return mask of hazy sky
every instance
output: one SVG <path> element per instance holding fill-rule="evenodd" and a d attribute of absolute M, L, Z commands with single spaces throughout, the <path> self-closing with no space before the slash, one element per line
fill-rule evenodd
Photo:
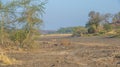
<path fill-rule="evenodd" d="M 61 27 L 75 26 L 79 26 L 80 25 L 84 26 L 88 20 L 88 13 L 93 10 L 96 11 L 100 12 L 101 13 L 112 13 L 112 14 L 116 13 L 120 11 L 120 0 L 48 0 L 48 2 L 45 7 L 46 7 L 45 13 L 46 12 L 43 17 L 44 22 L 44 26 L 42 28 L 46 30 L 55 30 L 60 28 Z"/>

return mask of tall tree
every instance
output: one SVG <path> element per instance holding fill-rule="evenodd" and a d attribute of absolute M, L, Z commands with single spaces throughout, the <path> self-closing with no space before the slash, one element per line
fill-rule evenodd
<path fill-rule="evenodd" d="M 30 39 L 32 39 L 32 36 L 36 33 L 34 33 L 36 29 L 39 29 L 39 27 L 43 21 L 42 22 L 41 17 L 44 12 L 45 7 L 43 6 L 47 3 L 45 2 L 41 2 L 38 0 L 20 0 L 19 3 L 20 7 L 22 11 L 18 19 L 18 23 L 19 22 L 24 24 L 22 29 L 23 29 L 27 32 L 26 39 L 23 41 L 28 41 L 28 38 L 30 42 Z M 34 40 L 31 40 L 32 41 Z"/>
<path fill-rule="evenodd" d="M 100 29 L 101 22 L 105 21 L 103 22 L 108 23 L 109 23 L 108 18 L 109 20 L 110 14 L 103 14 L 103 15 L 98 12 L 92 11 L 89 13 L 89 20 L 87 24 L 86 25 L 87 29 L 88 27 L 88 32 L 93 33 L 99 32 L 100 31 L 99 27 Z"/>
<path fill-rule="evenodd" d="M 86 27 L 93 29 L 95 30 L 91 32 L 93 32 L 93 33 L 97 32 L 98 28 L 99 25 L 101 20 L 99 12 L 91 11 L 89 14 L 89 20 L 87 24 L 86 23 Z"/>
<path fill-rule="evenodd" d="M 0 43 L 3 44 L 5 43 L 3 42 L 7 40 L 3 39 L 6 37 L 6 32 L 8 35 L 7 29 L 11 30 L 12 29 L 10 28 L 15 27 L 15 30 L 12 30 L 14 32 L 10 32 L 14 34 L 15 32 L 15 38 L 13 34 L 13 37 L 15 39 L 12 39 L 10 40 L 17 41 L 21 44 L 26 40 L 29 39 L 31 39 L 34 34 L 35 34 L 34 32 L 39 29 L 39 28 L 43 21 L 42 22 L 41 17 L 44 12 L 45 7 L 43 6 L 46 4 L 46 0 L 45 1 L 35 0 L 10 0 L 9 2 L 5 2 L 2 0 L 0 0 Z M 23 35 L 25 37 L 20 37 Z"/>

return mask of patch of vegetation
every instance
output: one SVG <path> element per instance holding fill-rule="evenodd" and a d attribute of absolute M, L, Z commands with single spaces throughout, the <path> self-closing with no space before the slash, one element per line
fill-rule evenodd
<path fill-rule="evenodd" d="M 107 32 L 113 31 L 111 30 L 113 29 L 112 25 L 111 25 L 107 23 L 103 25 L 103 29 Z"/>
<path fill-rule="evenodd" d="M 119 37 L 120 39 L 120 29 L 119 29 L 117 30 L 116 31 L 116 35 L 115 33 L 114 37 Z"/>
<path fill-rule="evenodd" d="M 60 44 L 66 46 L 67 46 L 71 45 L 71 41 L 68 39 L 64 39 L 60 41 Z"/>
<path fill-rule="evenodd" d="M 17 63 L 15 62 L 19 62 L 17 60 L 13 58 L 9 58 L 8 56 L 3 53 L 1 53 L 0 56 L 0 65 L 11 65 Z"/>
<path fill-rule="evenodd" d="M 38 33 L 39 33 L 38 31 L 43 22 L 41 18 L 41 16 L 44 12 L 44 7 L 45 9 L 44 5 L 46 4 L 46 1 L 32 0 L 12 0 L 10 1 L 5 3 L 2 1 L 0 1 L 0 15 L 1 13 L 0 18 L 1 16 L 0 21 L 0 45 L 5 45 L 9 46 L 10 43 L 14 43 L 15 45 L 13 46 L 17 46 L 19 48 L 23 48 L 25 44 L 29 49 L 29 45 L 30 47 L 32 44 L 32 46 L 36 44 L 34 44 L 34 40 L 33 36 L 34 36 Z M 36 4 L 34 2 L 40 2 Z"/>
<path fill-rule="evenodd" d="M 14 32 L 10 37 L 11 41 L 13 41 L 16 45 L 17 43 L 18 47 L 22 47 L 21 48 L 23 47 L 23 43 L 27 36 L 27 33 L 23 30 L 18 30 Z"/>
<path fill-rule="evenodd" d="M 115 16 L 111 16 L 111 14 L 107 13 L 109 14 L 100 14 L 99 12 L 91 11 L 89 14 L 89 19 L 87 24 L 86 25 L 87 31 L 88 29 L 88 34 L 92 34 L 96 36 L 103 35 L 115 35 L 112 37 L 119 37 L 120 35 L 119 34 L 119 30 L 118 29 L 120 26 L 120 20 L 119 22 L 120 18 L 120 13 L 113 15 Z M 109 22 L 109 19 L 112 18 L 112 22 Z M 113 34 L 112 32 L 115 30 L 115 31 Z"/>
<path fill-rule="evenodd" d="M 77 27 L 74 28 L 72 36 L 78 36 L 76 37 L 82 36 L 87 33 L 87 29 L 84 27 L 79 27 L 81 26 Z"/>
<path fill-rule="evenodd" d="M 74 27 L 65 27 L 67 28 L 62 28 L 58 29 L 56 33 L 66 34 L 67 33 L 73 33 L 73 31 Z"/>

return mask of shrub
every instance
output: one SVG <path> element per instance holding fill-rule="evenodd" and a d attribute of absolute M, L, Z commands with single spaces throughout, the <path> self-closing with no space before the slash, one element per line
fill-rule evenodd
<path fill-rule="evenodd" d="M 108 24 L 104 24 L 103 27 L 103 29 L 107 32 L 111 31 L 112 29 L 112 25 Z"/>
<path fill-rule="evenodd" d="M 96 30 L 95 26 L 92 26 L 88 28 L 88 33 L 91 33 L 89 34 L 94 33 L 96 32 Z"/>
<path fill-rule="evenodd" d="M 78 36 L 76 37 L 83 36 L 83 33 L 84 35 L 87 31 L 85 27 L 75 27 L 73 31 L 73 35 L 71 36 Z"/>
<path fill-rule="evenodd" d="M 119 38 L 120 36 L 120 29 L 116 30 L 116 34 Z"/>
<path fill-rule="evenodd" d="M 105 31 L 100 31 L 99 34 L 105 34 Z"/>
<path fill-rule="evenodd" d="M 23 42 L 27 37 L 27 33 L 23 30 L 18 30 L 14 32 L 13 32 L 10 37 L 11 40 L 20 47 L 22 48 L 23 46 Z"/>

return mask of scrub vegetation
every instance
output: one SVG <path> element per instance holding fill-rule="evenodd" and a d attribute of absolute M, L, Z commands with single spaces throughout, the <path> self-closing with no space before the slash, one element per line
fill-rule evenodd
<path fill-rule="evenodd" d="M 47 4 L 47 0 L 10 0 L 9 2 L 5 2 L 1 0 L 0 1 L 0 67 L 116 67 L 120 66 L 120 49 L 119 45 L 120 41 L 120 12 L 119 12 L 115 14 L 105 13 L 107 14 L 102 14 L 98 12 L 92 11 L 88 14 L 88 21 L 85 26 L 81 26 L 67 27 L 61 28 L 56 31 L 47 31 L 43 33 L 40 29 L 40 28 L 43 23 L 42 17 L 45 12 L 44 13 L 45 7 L 46 2 Z"/>
<path fill-rule="evenodd" d="M 33 44 L 34 46 L 33 42 L 34 44 L 34 38 L 33 36 L 37 34 L 38 32 L 39 34 L 39 29 L 43 21 L 42 21 L 41 17 L 44 12 L 44 8 L 45 10 L 44 6 L 46 2 L 42 2 L 38 0 L 14 0 L 6 3 L 2 3 L 4 2 L 0 1 L 0 42 L 1 46 L 5 46 L 6 47 L 10 45 L 13 46 L 11 45 L 15 45 L 19 48 L 24 48 L 24 47 L 26 44 L 28 48 L 29 46 L 29 45 Z M 37 3 L 38 2 L 40 3 Z"/>

